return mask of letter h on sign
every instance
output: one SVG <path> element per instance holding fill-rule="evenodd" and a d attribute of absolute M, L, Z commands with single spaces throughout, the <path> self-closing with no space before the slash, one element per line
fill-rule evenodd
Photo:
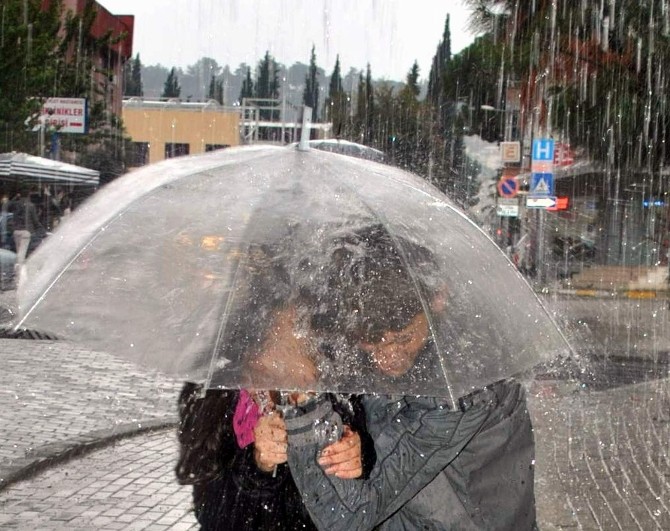
<path fill-rule="evenodd" d="M 554 146 L 554 141 L 551 139 L 537 139 L 533 141 L 532 149 L 531 172 L 534 173 L 553 173 Z"/>

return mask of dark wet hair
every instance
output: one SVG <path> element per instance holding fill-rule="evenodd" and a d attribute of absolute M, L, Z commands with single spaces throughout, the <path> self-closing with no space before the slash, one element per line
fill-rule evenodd
<path fill-rule="evenodd" d="M 313 330 L 343 335 L 351 342 L 363 341 L 373 343 L 380 341 L 385 331 L 404 329 L 413 318 L 423 310 L 422 298 L 425 302 L 432 298 L 431 290 L 418 275 L 413 275 L 408 260 L 413 264 L 435 265 L 434 257 L 425 247 L 401 237 L 392 237 L 380 223 L 335 236 L 329 262 L 325 268 L 324 294 L 315 298 L 311 324 Z"/>

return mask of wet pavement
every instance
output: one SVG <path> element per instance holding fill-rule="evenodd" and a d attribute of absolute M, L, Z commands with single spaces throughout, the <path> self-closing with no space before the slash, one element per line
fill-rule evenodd
<path fill-rule="evenodd" d="M 91 352 L 66 342 L 0 339 L 0 453 L 0 529 L 171 529 L 178 530 L 196 527 L 190 507 L 190 489 L 175 484 L 173 470 L 177 450 L 173 424 L 179 383 L 157 373 L 150 373 L 102 353 Z M 529 403 L 536 433 L 536 492 L 540 529 L 624 529 L 670 529 L 670 382 L 663 364 L 655 363 L 661 369 L 648 381 L 628 386 L 612 380 L 609 386 L 598 387 L 585 382 L 550 379 L 529 381 Z M 630 362 L 637 351 L 641 360 L 650 361 L 643 344 L 633 348 L 630 343 L 621 346 Z M 637 309 L 627 306 L 611 310 L 623 316 Z M 660 311 L 659 307 L 645 306 L 642 317 Z M 655 337 L 654 346 L 665 340 Z M 643 371 L 637 379 L 649 378 Z"/>

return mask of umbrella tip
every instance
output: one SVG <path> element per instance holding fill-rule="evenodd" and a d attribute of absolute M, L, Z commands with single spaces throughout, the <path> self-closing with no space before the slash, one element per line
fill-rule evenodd
<path fill-rule="evenodd" d="M 311 129 L 312 108 L 304 105 L 303 111 L 301 131 L 301 136 L 298 148 L 299 151 L 309 151 L 309 144 Z"/>

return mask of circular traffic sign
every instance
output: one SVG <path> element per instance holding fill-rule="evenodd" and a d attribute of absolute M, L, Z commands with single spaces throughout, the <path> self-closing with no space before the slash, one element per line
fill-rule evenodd
<path fill-rule="evenodd" d="M 510 198 L 515 198 L 519 190 L 519 183 L 516 176 L 503 176 L 498 182 L 497 188 L 499 193 L 501 197 Z"/>

